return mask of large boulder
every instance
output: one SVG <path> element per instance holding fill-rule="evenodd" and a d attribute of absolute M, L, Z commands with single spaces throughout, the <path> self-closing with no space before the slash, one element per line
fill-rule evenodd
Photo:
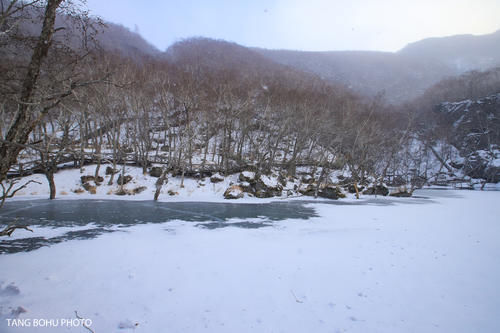
<path fill-rule="evenodd" d="M 301 184 L 299 188 L 298 187 L 298 192 L 304 195 L 309 196 L 314 196 L 316 188 L 315 184 Z"/>
<path fill-rule="evenodd" d="M 80 177 L 81 183 L 83 184 L 87 183 L 91 181 L 94 181 L 95 177 L 90 175 L 85 175 Z"/>
<path fill-rule="evenodd" d="M 146 186 L 141 186 L 134 188 L 132 191 L 133 194 L 138 194 L 143 192 L 148 189 L 147 188 Z"/>
<path fill-rule="evenodd" d="M 310 184 L 314 183 L 315 179 L 312 175 L 308 174 L 302 174 L 301 179 L 302 183 L 309 184 Z"/>
<path fill-rule="evenodd" d="M 119 172 L 118 170 L 113 168 L 109 166 L 107 166 L 105 172 L 106 175 L 110 175 L 115 174 Z"/>
<path fill-rule="evenodd" d="M 160 167 L 152 167 L 149 172 L 150 176 L 158 178 L 161 177 L 162 173 L 163 173 L 163 169 Z"/>
<path fill-rule="evenodd" d="M 251 183 L 244 181 L 243 181 L 238 184 L 241 187 L 245 193 L 249 193 L 250 194 L 255 195 L 255 188 Z"/>
<path fill-rule="evenodd" d="M 365 190 L 362 193 L 366 195 L 379 195 L 386 196 L 389 194 L 389 190 L 386 185 L 377 184 L 379 185 L 374 185 L 369 187 Z"/>
<path fill-rule="evenodd" d="M 218 183 L 224 181 L 224 177 L 218 173 L 217 173 L 213 175 L 212 176 L 210 179 L 211 182 L 214 183 Z"/>
<path fill-rule="evenodd" d="M 119 188 L 115 193 L 117 195 L 122 196 L 126 195 L 130 195 L 130 193 L 127 189 L 123 188 Z"/>
<path fill-rule="evenodd" d="M 84 183 L 82 186 L 83 188 L 91 194 L 96 194 L 96 190 L 97 192 L 96 186 L 91 185 L 88 183 Z"/>
<path fill-rule="evenodd" d="M 227 199 L 238 199 L 243 197 L 244 196 L 244 192 L 242 188 L 240 186 L 236 185 L 231 185 L 224 193 L 224 198 Z"/>
<path fill-rule="evenodd" d="M 356 193 L 356 189 L 354 185 L 355 184 L 348 184 L 346 188 L 348 192 L 352 194 Z M 357 188 L 358 188 L 358 192 L 362 192 L 363 191 L 365 187 L 360 185 L 358 185 Z"/>
<path fill-rule="evenodd" d="M 334 199 L 334 200 L 345 197 L 345 195 L 340 188 L 336 185 L 332 184 L 322 185 L 318 188 L 316 183 L 311 184 L 303 184 L 299 187 L 298 192 L 306 196 L 314 196 L 316 195 L 323 198 Z"/>
<path fill-rule="evenodd" d="M 200 170 L 199 173 L 200 178 L 211 177 L 213 174 L 213 172 L 209 170 Z"/>
<path fill-rule="evenodd" d="M 413 192 L 414 191 L 407 190 L 409 189 L 405 186 L 400 186 L 399 188 L 393 189 L 389 195 L 389 196 L 396 197 L 411 197 Z"/>
<path fill-rule="evenodd" d="M 345 198 L 345 195 L 338 186 L 331 184 L 327 185 L 319 188 L 318 195 L 319 197 L 326 198 L 336 200 L 340 198 Z"/>
<path fill-rule="evenodd" d="M 121 175 L 119 176 L 117 181 L 118 185 L 124 185 L 128 183 L 133 179 L 132 176 L 128 175 L 125 175 L 123 178 L 122 175 Z"/>
<path fill-rule="evenodd" d="M 96 184 L 101 183 L 104 181 L 104 178 L 100 176 L 96 177 L 89 175 L 83 175 L 85 176 L 81 176 L 80 179 L 82 184 L 89 183 L 90 181 L 94 181 Z"/>
<path fill-rule="evenodd" d="M 276 178 L 265 175 L 260 175 L 255 185 L 255 196 L 259 198 L 268 198 L 277 196 L 281 196 L 283 188 Z"/>
<path fill-rule="evenodd" d="M 239 176 L 239 180 L 242 182 L 254 183 L 256 180 L 256 176 L 255 172 L 247 171 L 243 171 Z"/>
<path fill-rule="evenodd" d="M 279 182 L 279 178 L 273 176 L 263 175 L 259 175 L 252 171 L 243 171 L 239 176 L 240 183 L 239 185 L 243 190 L 245 192 L 255 196 L 259 198 L 268 198 L 282 195 L 283 185 Z"/>

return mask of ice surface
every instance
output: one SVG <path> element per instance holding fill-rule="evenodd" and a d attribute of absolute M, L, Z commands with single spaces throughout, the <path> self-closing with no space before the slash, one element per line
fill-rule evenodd
<path fill-rule="evenodd" d="M 209 229 L 196 227 L 192 223 L 164 224 L 143 224 L 130 227 L 123 232 L 105 234 L 93 239 L 68 241 L 26 253 L 0 255 L 0 281 L 3 287 L 13 284 L 21 293 L 0 298 L 0 331 L 6 333 L 29 332 L 68 332 L 63 328 L 33 329 L 7 328 L 5 318 L 9 316 L 7 309 L 21 307 L 28 312 L 19 314 L 19 318 L 73 318 L 75 310 L 91 319 L 95 332 L 113 332 L 134 325 L 137 331 L 150 332 L 499 332 L 498 311 L 500 304 L 500 265 L 498 259 L 500 255 L 500 191 L 417 191 L 416 196 L 432 196 L 432 199 L 390 199 L 390 205 L 371 204 L 357 205 L 352 204 L 334 205 L 326 202 L 310 204 L 320 215 L 307 220 L 287 220 L 274 222 L 270 227 L 254 229 L 229 228 Z"/>

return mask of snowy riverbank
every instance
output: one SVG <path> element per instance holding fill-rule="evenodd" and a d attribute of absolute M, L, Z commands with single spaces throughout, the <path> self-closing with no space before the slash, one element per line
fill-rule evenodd
<path fill-rule="evenodd" d="M 117 183 L 117 179 L 120 174 L 115 175 L 114 185 L 106 185 L 110 177 L 109 175 L 104 176 L 104 166 L 101 173 L 105 178 L 101 185 L 95 187 L 96 193 L 92 194 L 82 189 L 82 185 L 80 177 L 84 175 L 94 175 L 96 166 L 92 165 L 85 167 L 84 173 L 80 173 L 80 169 L 70 169 L 60 171 L 54 175 L 57 191 L 56 199 L 98 199 L 131 200 L 153 200 L 154 194 L 156 188 L 155 184 L 158 178 L 142 173 L 142 168 L 136 167 L 126 167 L 126 175 L 132 176 L 132 180 L 128 184 L 124 185 L 125 189 L 133 190 L 134 188 L 145 187 L 144 191 L 131 195 L 127 195 L 121 196 L 116 194 L 120 187 Z M 203 181 L 196 179 L 186 177 L 181 188 L 181 177 L 170 177 L 165 185 L 163 185 L 159 200 L 171 202 L 179 201 L 208 202 L 222 202 L 226 201 L 223 195 L 225 190 L 229 187 L 231 182 L 236 182 L 238 178 L 237 174 L 216 183 L 211 183 L 209 176 Z M 29 184 L 26 188 L 18 192 L 13 199 L 18 200 L 47 199 L 49 196 L 49 187 L 46 178 L 43 174 L 37 174 L 25 177 L 18 184 L 32 180 L 39 182 L 41 184 L 33 183 Z M 256 198 L 249 198 L 248 196 L 243 200 L 253 202 L 267 202 L 270 200 L 264 200 Z"/>
<path fill-rule="evenodd" d="M 68 241 L 26 253 L 0 255 L 1 311 L 0 331 L 9 333 L 24 332 L 86 332 L 85 328 L 52 328 L 42 329 L 6 327 L 6 318 L 12 318 L 11 311 L 21 307 L 26 311 L 17 318 L 75 318 L 75 309 L 81 317 L 92 319 L 92 329 L 99 332 L 229 332 L 497 332 L 500 328 L 498 313 L 500 306 L 500 267 L 498 260 L 500 253 L 499 192 L 461 191 L 421 191 L 421 195 L 431 194 L 433 198 L 426 203 L 413 199 L 399 200 L 391 205 L 333 205 L 325 203 L 311 204 L 320 216 L 305 220 L 284 220 L 260 229 L 224 228 L 208 230 L 183 221 L 133 226 L 89 240 Z"/>
<path fill-rule="evenodd" d="M 95 193 L 85 190 L 81 180 L 81 176 L 94 176 L 96 165 L 85 166 L 83 174 L 79 169 L 70 169 L 62 170 L 54 175 L 56 187 L 56 199 L 68 200 L 73 199 L 139 200 L 153 200 L 156 188 L 155 184 L 158 178 L 142 173 L 142 169 L 138 167 L 126 167 L 125 174 L 131 176 L 131 181 L 124 186 L 125 191 L 131 195 L 116 195 L 120 187 L 117 183 L 118 174 L 115 175 L 113 185 L 107 185 L 111 175 L 104 175 L 105 164 L 101 169 L 103 180 L 99 186 L 93 186 Z M 209 177 L 198 179 L 186 177 L 182 180 L 181 176 L 169 177 L 167 183 L 163 185 L 159 198 L 159 202 L 228 202 L 224 197 L 225 191 L 232 185 L 240 185 L 244 182 L 238 179 L 239 173 L 224 177 L 220 176 L 220 182 L 212 182 Z M 21 178 L 18 185 L 31 181 L 36 181 L 31 183 L 25 188 L 17 192 L 15 196 L 7 200 L 24 200 L 45 199 L 49 198 L 49 187 L 46 177 L 40 173 Z M 304 196 L 296 190 L 308 186 L 299 178 L 285 183 L 281 196 L 266 198 L 257 198 L 247 193 L 242 193 L 242 198 L 231 200 L 232 201 L 251 203 L 263 203 L 281 199 L 292 200 L 302 197 L 302 199 L 311 199 L 311 196 Z M 355 194 L 349 193 L 344 189 L 342 194 L 346 196 L 342 200 L 350 201 L 355 200 Z M 486 184 L 485 190 L 500 190 L 500 184 Z M 342 172 L 332 174 L 330 181 L 335 184 L 340 182 L 337 176 L 342 176 Z M 372 195 L 361 195 L 361 200 L 373 197 Z M 481 185 L 477 183 L 474 187 L 479 189 Z M 468 186 L 471 184 L 457 184 L 461 186 Z M 90 185 L 95 185 L 93 181 L 89 181 Z M 277 181 L 274 177 L 271 181 Z M 317 200 L 322 201 L 322 197 Z"/>
<path fill-rule="evenodd" d="M 103 180 L 99 186 L 95 186 L 95 194 L 90 193 L 82 187 L 81 176 L 94 176 L 96 165 L 85 166 L 83 174 L 79 169 L 71 169 L 61 170 L 54 175 L 56 187 L 56 199 L 104 199 L 111 200 L 153 200 L 156 187 L 155 183 L 158 179 L 142 172 L 142 168 L 126 166 L 125 175 L 130 175 L 133 179 L 123 187 L 131 195 L 116 195 L 120 187 L 116 182 L 120 174 L 115 174 L 113 185 L 107 185 L 111 175 L 103 175 L 107 165 L 102 166 L 100 175 L 103 176 Z M 224 197 L 224 193 L 231 185 L 243 183 L 238 179 L 239 173 L 224 177 L 220 176 L 220 181 L 212 182 L 210 176 L 199 179 L 185 177 L 183 181 L 181 176 L 173 177 L 169 175 L 167 183 L 163 185 L 159 198 L 159 202 L 228 202 Z M 42 174 L 35 174 L 21 178 L 18 185 L 31 181 L 37 181 L 31 183 L 25 188 L 16 193 L 15 197 L 7 200 L 22 200 L 45 199 L 49 198 L 49 186 L 46 177 Z M 264 203 L 279 199 L 292 199 L 303 195 L 293 190 L 294 186 L 300 186 L 300 179 L 295 182 L 288 182 L 283 188 L 283 194 L 277 197 L 263 198 L 257 198 L 246 193 L 242 193 L 243 197 L 231 201 L 254 203 Z M 132 194 L 136 188 L 144 188 L 138 193 Z M 346 193 L 347 198 L 354 198 L 354 194 Z M 88 183 L 94 185 L 93 180 Z M 276 182 L 276 177 L 271 180 Z M 289 190 L 290 196 L 286 195 Z"/>

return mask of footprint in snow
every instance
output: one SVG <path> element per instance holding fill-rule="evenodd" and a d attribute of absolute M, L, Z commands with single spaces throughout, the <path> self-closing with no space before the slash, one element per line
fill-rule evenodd
<path fill-rule="evenodd" d="M 124 330 L 127 329 L 134 329 L 140 324 L 138 323 L 133 323 L 133 322 L 129 320 L 127 320 L 120 322 L 118 325 L 118 329 Z"/>
<path fill-rule="evenodd" d="M 25 313 L 28 311 L 21 306 L 19 306 L 15 309 L 12 309 L 11 314 L 15 318 L 17 318 L 20 314 Z"/>
<path fill-rule="evenodd" d="M 11 296 L 15 296 L 20 294 L 20 289 L 12 283 L 3 288 L 2 287 L 0 283 L 0 296 L 5 296 L 3 297 Z"/>

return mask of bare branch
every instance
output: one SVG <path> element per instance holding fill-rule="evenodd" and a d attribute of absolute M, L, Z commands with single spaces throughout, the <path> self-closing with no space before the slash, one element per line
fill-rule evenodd
<path fill-rule="evenodd" d="M 0 236 L 8 236 L 10 237 L 14 231 L 14 230 L 18 229 L 22 229 L 27 230 L 31 232 L 33 232 L 34 231 L 27 226 L 23 225 L 8 225 L 4 230 L 0 231 Z"/>
<path fill-rule="evenodd" d="M 92 333 L 96 333 L 95 332 L 82 321 L 82 326 L 86 328 L 86 329 Z M 77 319 L 83 320 L 83 318 L 79 316 L 76 310 L 74 311 L 75 313 L 75 315 Z"/>
<path fill-rule="evenodd" d="M 22 185 L 16 189 L 12 190 L 15 185 L 17 182 L 16 178 L 15 180 L 11 180 L 8 187 L 5 187 L 4 183 L 0 181 L 0 185 L 2 189 L 2 194 L 0 198 L 0 208 L 4 206 L 3 205 L 6 199 L 14 197 L 17 192 L 27 187 L 30 183 L 34 183 L 41 184 L 40 182 L 33 180 L 31 180 Z"/>

